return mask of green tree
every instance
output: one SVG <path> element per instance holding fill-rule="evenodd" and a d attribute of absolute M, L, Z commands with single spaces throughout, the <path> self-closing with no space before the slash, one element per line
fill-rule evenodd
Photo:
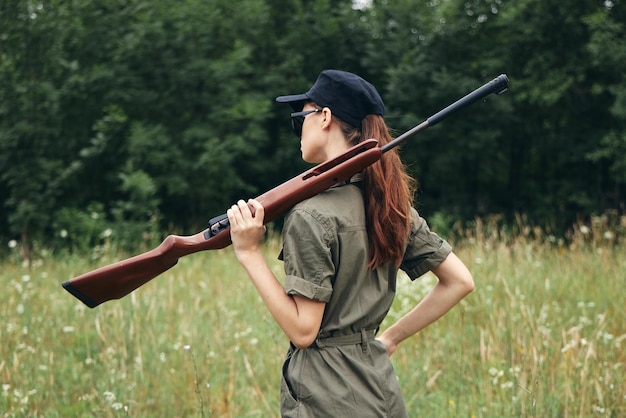
<path fill-rule="evenodd" d="M 275 96 L 305 91 L 323 68 L 336 68 L 356 72 L 375 84 L 386 102 L 386 116 L 395 133 L 401 133 L 500 73 L 509 74 L 512 89 L 506 94 L 475 105 L 405 144 L 400 152 L 422 185 L 417 204 L 425 215 L 441 214 L 440 219 L 469 220 L 477 215 L 525 213 L 535 222 L 565 227 L 577 217 L 623 205 L 626 165 L 624 54 L 624 2 L 587 0 L 571 4 L 550 0 L 421 0 L 373 1 L 369 7 L 356 11 L 350 2 L 287 0 L 200 1 L 133 0 L 24 2 L 4 0 L 0 4 L 0 192 L 0 236 L 20 237 L 26 248 L 31 240 L 49 240 L 63 230 L 69 246 L 94 245 L 105 230 L 130 237 L 159 228 L 152 241 L 169 232 L 194 233 L 236 200 L 258 195 L 308 168 L 300 159 L 298 143 L 289 130 L 289 107 L 274 103 Z"/>
<path fill-rule="evenodd" d="M 368 49 L 373 56 L 389 57 L 386 53 L 390 50 L 398 66 L 389 68 L 386 94 L 399 106 L 394 113 L 422 118 L 503 71 L 512 79 L 510 93 L 467 110 L 464 114 L 425 134 L 422 140 L 406 144 L 403 154 L 421 180 L 425 214 L 440 210 L 461 219 L 492 213 L 525 213 L 538 223 L 566 227 L 578 216 L 619 206 L 618 194 L 625 184 L 616 175 L 622 166 L 616 152 L 622 149 L 620 111 L 623 71 L 616 63 L 624 53 L 623 8 L 620 2 L 583 1 L 572 4 L 555 1 L 522 0 L 518 1 L 475 0 L 471 2 L 451 0 L 434 2 L 377 2 L 370 16 L 375 23 L 372 30 L 381 35 Z"/>
<path fill-rule="evenodd" d="M 65 105 L 70 98 L 73 78 L 78 72 L 76 64 L 65 53 L 63 44 L 72 35 L 68 29 L 68 10 L 54 2 L 44 3 L 13 1 L 4 1 L 0 13 L 2 20 L 0 34 L 3 44 L 0 63 L 0 164 L 0 179 L 5 193 L 2 210 L 12 233 L 20 235 L 26 257 L 29 252 L 29 244 L 32 238 L 42 238 L 54 209 L 64 194 L 63 182 L 70 176 L 74 166 L 66 164 L 66 149 L 72 146 L 71 141 L 65 142 L 65 132 L 76 128 L 68 127 L 68 115 Z"/>
<path fill-rule="evenodd" d="M 589 158 L 601 168 L 599 183 L 603 191 L 603 206 L 616 208 L 620 204 L 624 205 L 624 188 L 626 180 L 626 71 L 622 63 L 626 61 L 626 29 L 624 23 L 626 19 L 626 9 L 622 3 L 606 2 L 605 7 L 586 17 L 585 22 L 591 33 L 591 37 L 588 47 L 591 60 L 590 64 L 594 70 L 591 88 L 592 93 L 606 103 L 608 126 L 603 131 L 597 148 L 589 153 Z"/>

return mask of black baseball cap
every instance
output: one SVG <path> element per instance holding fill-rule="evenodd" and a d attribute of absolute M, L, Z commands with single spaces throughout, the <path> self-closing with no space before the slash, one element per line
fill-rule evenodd
<path fill-rule="evenodd" d="M 374 86 L 356 74 L 338 70 L 329 69 L 321 72 L 315 83 L 307 93 L 276 97 L 277 102 L 290 104 L 294 111 L 301 111 L 305 102 L 311 101 L 322 107 L 328 107 L 340 119 L 357 128 L 361 128 L 361 121 L 368 114 L 384 115 L 384 103 Z"/>

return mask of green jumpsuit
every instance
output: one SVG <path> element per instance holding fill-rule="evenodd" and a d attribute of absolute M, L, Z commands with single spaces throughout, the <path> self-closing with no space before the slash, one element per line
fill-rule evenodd
<path fill-rule="evenodd" d="M 358 174 L 349 183 L 336 186 L 295 206 L 286 216 L 283 231 L 283 248 L 279 257 L 284 261 L 285 275 L 284 288 L 288 295 L 300 295 L 326 304 L 319 335 L 314 344 L 303 350 L 290 345 L 282 370 L 281 385 L 281 416 L 286 417 L 359 417 L 407 417 L 397 378 L 384 345 L 373 338 L 390 308 L 395 295 L 397 267 L 388 264 L 373 270 L 368 268 L 368 249 L 363 198 Z M 441 263 L 451 251 L 450 245 L 430 231 L 425 221 L 412 209 L 412 228 L 401 267 L 411 279 L 417 278 Z"/>

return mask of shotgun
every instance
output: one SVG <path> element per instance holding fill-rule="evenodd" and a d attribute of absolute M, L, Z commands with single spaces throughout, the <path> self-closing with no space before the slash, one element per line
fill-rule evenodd
<path fill-rule="evenodd" d="M 189 236 L 168 235 L 159 246 L 149 251 L 130 258 L 86 273 L 62 283 L 63 288 L 92 309 L 104 302 L 114 299 L 120 299 L 177 264 L 179 258 L 199 251 L 220 249 L 231 245 L 230 228 L 227 215 L 223 214 L 209 220 L 209 227 L 202 232 Z M 297 203 L 313 196 L 340 182 L 344 181 L 380 159 L 382 154 L 397 146 L 409 138 L 435 124 L 461 109 L 482 99 L 492 93 L 500 94 L 508 90 L 509 82 L 507 75 L 502 74 L 443 109 L 415 127 L 380 148 L 376 139 L 367 139 L 349 149 L 343 154 L 333 159 L 320 164 L 255 198 L 263 205 L 265 212 L 264 223 L 271 222 Z"/>

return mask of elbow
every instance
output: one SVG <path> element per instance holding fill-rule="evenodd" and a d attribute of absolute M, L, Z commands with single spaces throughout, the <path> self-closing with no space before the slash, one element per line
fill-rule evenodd
<path fill-rule="evenodd" d="M 312 345 L 315 341 L 317 337 L 317 334 L 307 335 L 309 334 L 302 334 L 304 335 L 293 336 L 289 339 L 295 347 L 299 349 L 305 349 Z"/>
<path fill-rule="evenodd" d="M 454 291 L 454 293 L 462 299 L 464 297 L 473 291 L 475 286 L 473 277 L 470 271 L 454 253 L 451 253 L 442 263 L 433 269 L 433 273 L 439 278 L 439 283 L 446 287 Z"/>
<path fill-rule="evenodd" d="M 291 320 L 284 322 L 281 326 L 293 345 L 299 349 L 305 349 L 312 345 L 316 340 L 320 331 L 321 324 L 326 304 L 323 302 L 312 301 L 301 296 L 294 295 L 293 298 L 296 306 L 296 317 L 291 317 Z"/>
<path fill-rule="evenodd" d="M 296 348 L 301 349 L 305 349 L 312 345 L 316 340 L 318 336 L 320 327 L 319 326 L 312 327 L 301 327 L 297 329 L 292 329 L 292 332 L 288 336 L 291 342 Z"/>
<path fill-rule="evenodd" d="M 463 288 L 465 292 L 465 296 L 472 292 L 475 288 L 475 283 L 472 274 L 468 271 L 464 276 L 461 281 Z"/>
<path fill-rule="evenodd" d="M 455 293 L 459 300 L 464 298 L 468 295 L 473 291 L 475 287 L 475 283 L 472 274 L 467 270 L 462 272 L 458 272 L 453 278 L 449 278 L 443 285 L 448 288 Z"/>

